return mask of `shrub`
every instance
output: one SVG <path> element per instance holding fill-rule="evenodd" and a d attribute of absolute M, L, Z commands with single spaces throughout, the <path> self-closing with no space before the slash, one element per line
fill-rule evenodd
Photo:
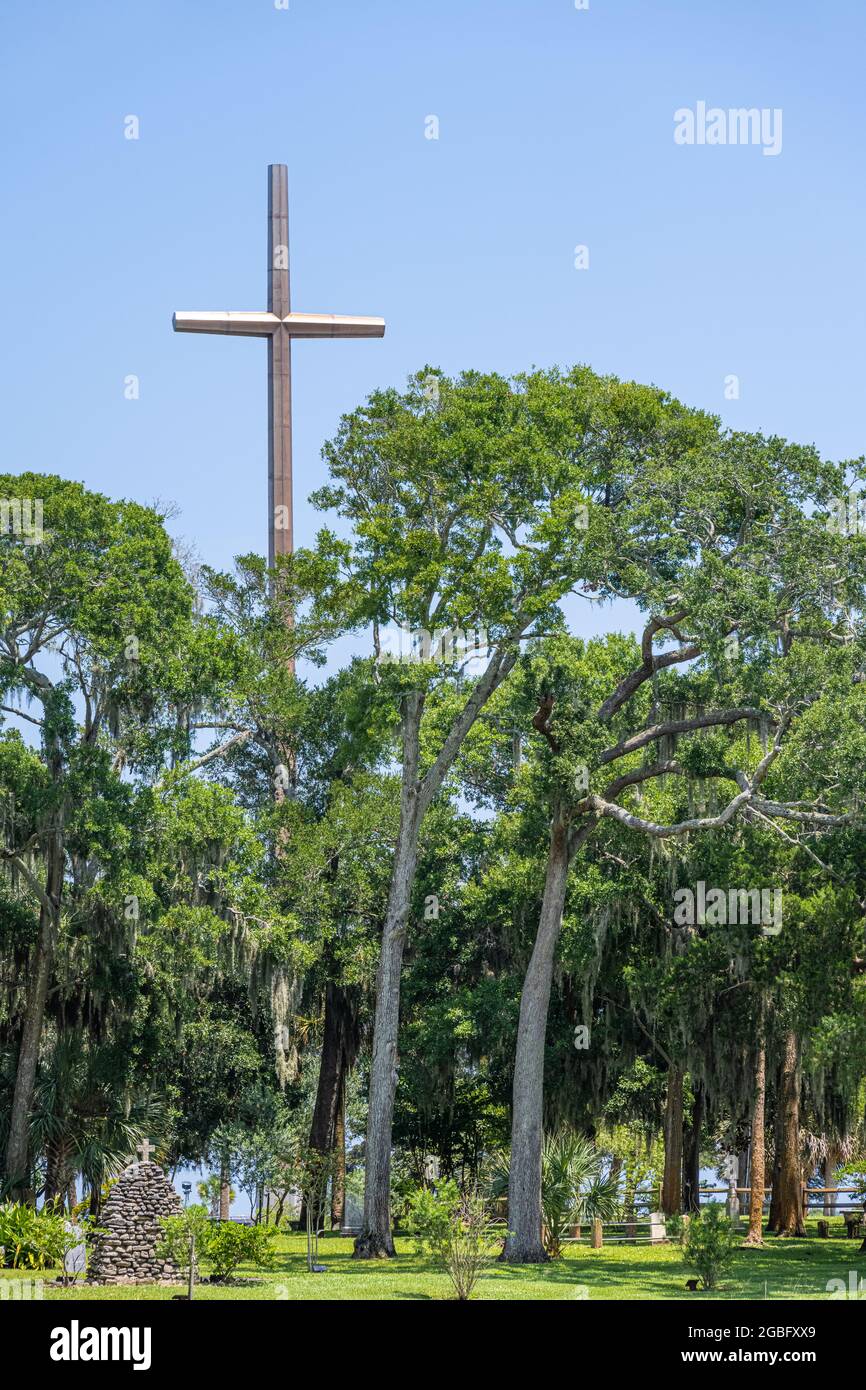
<path fill-rule="evenodd" d="M 50 1236 L 50 1228 L 43 1219 L 42 1213 L 27 1205 L 11 1202 L 0 1205 L 0 1246 L 4 1250 L 3 1264 L 14 1269 L 43 1269 L 53 1263 Z"/>
<path fill-rule="evenodd" d="M 66 1253 L 80 1243 L 83 1235 L 87 1239 L 98 1232 L 89 1217 L 76 1213 L 73 1222 L 54 1203 L 46 1203 L 39 1211 L 30 1205 L 11 1202 L 0 1204 L 0 1246 L 3 1250 L 2 1264 L 14 1269 L 42 1270 L 63 1264 Z"/>
<path fill-rule="evenodd" d="M 409 1198 L 409 1229 L 414 1234 L 420 1252 L 429 1251 L 449 1276 L 457 1298 L 462 1301 L 468 1300 L 483 1270 L 497 1254 L 506 1233 L 501 1224 L 492 1220 L 486 1204 L 478 1195 L 461 1195 L 455 1181 L 448 1180 L 439 1183 L 436 1190 L 420 1187 Z"/>
<path fill-rule="evenodd" d="M 202 1261 L 207 1260 L 212 1268 L 212 1279 L 217 1282 L 226 1281 L 242 1262 L 248 1262 L 267 1269 L 273 1267 L 275 1257 L 272 1242 L 277 1232 L 273 1227 L 247 1226 L 234 1222 L 215 1222 L 210 1219 L 207 1208 L 202 1205 L 192 1205 L 176 1216 L 161 1218 L 164 1235 L 158 1246 L 159 1257 L 171 1259 L 188 1277 L 193 1263 L 192 1284 Z"/>
<path fill-rule="evenodd" d="M 0 1206 L 0 1246 L 4 1251 L 3 1264 L 14 1269 L 29 1269 L 42 1270 L 62 1262 L 65 1252 L 80 1241 L 80 1235 L 67 1232 L 65 1216 L 49 1204 L 38 1210 L 25 1204 L 8 1202 Z"/>
<path fill-rule="evenodd" d="M 213 1272 L 212 1277 L 220 1283 L 230 1277 L 240 1264 L 245 1262 L 267 1269 L 273 1269 L 276 1256 L 272 1243 L 276 1233 L 275 1228 L 262 1225 L 248 1226 L 233 1222 L 212 1223 L 207 1237 L 206 1250 Z"/>
<path fill-rule="evenodd" d="M 184 1209 L 180 1214 L 160 1219 L 164 1234 L 157 1245 L 156 1253 L 160 1259 L 172 1261 L 189 1279 L 189 1290 L 192 1297 L 199 1261 L 206 1250 L 210 1224 L 209 1212 L 204 1205 L 192 1204 Z"/>
<path fill-rule="evenodd" d="M 589 1222 L 595 1217 L 611 1221 L 618 1215 L 619 1199 L 616 1181 L 604 1172 L 604 1157 L 596 1150 L 591 1142 L 569 1130 L 561 1130 L 545 1138 L 542 1156 L 542 1217 L 546 1252 L 553 1258 L 558 1258 L 569 1229 L 575 1224 Z"/>
<path fill-rule="evenodd" d="M 719 1278 L 731 1267 L 739 1239 L 735 1227 L 720 1204 L 714 1203 L 703 1208 L 700 1214 L 693 1215 L 684 1230 L 682 1241 L 683 1258 L 686 1267 L 698 1275 L 705 1289 L 716 1289 Z"/>

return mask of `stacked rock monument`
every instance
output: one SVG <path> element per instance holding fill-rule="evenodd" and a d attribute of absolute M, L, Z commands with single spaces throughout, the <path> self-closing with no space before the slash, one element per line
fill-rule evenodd
<path fill-rule="evenodd" d="M 180 1279 L 179 1271 L 173 1262 L 157 1257 L 156 1248 L 163 1235 L 160 1218 L 179 1214 L 182 1210 L 179 1197 L 160 1166 L 152 1161 L 135 1163 L 125 1170 L 112 1189 L 98 1222 L 105 1234 L 96 1237 L 89 1267 L 88 1282 L 96 1284 L 147 1283 Z"/>

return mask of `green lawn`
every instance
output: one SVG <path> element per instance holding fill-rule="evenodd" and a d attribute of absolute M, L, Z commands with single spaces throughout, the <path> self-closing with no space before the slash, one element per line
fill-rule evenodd
<path fill-rule="evenodd" d="M 689 1294 L 685 1289 L 686 1274 L 677 1246 L 609 1246 L 598 1252 L 571 1245 L 565 1258 L 548 1266 L 516 1268 L 494 1264 L 478 1284 L 474 1297 L 480 1300 L 525 1299 L 539 1300 L 718 1299 L 780 1300 L 793 1299 L 827 1299 L 827 1281 L 840 1278 L 848 1287 L 851 1270 L 866 1284 L 866 1255 L 859 1255 L 859 1241 L 835 1238 L 835 1223 L 833 1239 L 820 1240 L 812 1233 L 806 1239 L 777 1241 L 769 1237 L 764 1249 L 740 1251 L 732 1271 L 718 1292 Z M 397 1239 L 400 1256 L 394 1261 L 356 1262 L 351 1259 L 351 1240 L 323 1237 L 318 1258 L 327 1272 L 313 1275 L 306 1271 L 304 1239 L 295 1235 L 279 1237 L 279 1269 L 263 1276 L 261 1284 L 237 1287 L 197 1286 L 197 1300 L 432 1300 L 452 1297 L 449 1281 L 431 1262 L 414 1254 L 411 1238 Z M 46 1300 L 169 1300 L 178 1289 L 158 1286 L 78 1287 L 68 1290 L 44 1287 Z M 18 1272 L 1 1271 L 0 1279 L 22 1278 Z M 256 1270 L 245 1266 L 239 1272 L 242 1277 L 256 1276 Z"/>

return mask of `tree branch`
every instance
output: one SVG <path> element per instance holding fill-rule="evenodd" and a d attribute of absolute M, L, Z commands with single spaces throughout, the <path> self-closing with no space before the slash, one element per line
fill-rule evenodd
<path fill-rule="evenodd" d="M 746 719 L 760 720 L 765 717 L 760 710 L 749 707 L 741 707 L 728 710 L 711 712 L 688 719 L 650 726 L 632 735 L 615 746 L 606 750 L 599 756 L 599 765 L 603 765 L 634 752 L 650 743 L 667 735 L 677 735 L 708 727 L 727 725 Z"/>

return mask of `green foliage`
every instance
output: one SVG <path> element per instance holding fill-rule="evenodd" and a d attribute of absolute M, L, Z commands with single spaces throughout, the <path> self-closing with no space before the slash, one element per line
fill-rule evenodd
<path fill-rule="evenodd" d="M 686 1267 L 698 1275 L 704 1289 L 715 1289 L 720 1278 L 729 1271 L 733 1263 L 740 1239 L 734 1226 L 721 1203 L 712 1203 L 703 1207 L 699 1215 L 695 1213 L 684 1225 L 682 1244 L 683 1259 Z"/>
<path fill-rule="evenodd" d="M 198 1195 L 204 1204 L 211 1208 L 218 1204 L 221 1196 L 222 1188 L 222 1182 L 219 1174 L 210 1174 L 206 1179 L 198 1181 L 196 1188 Z M 234 1202 L 236 1194 L 234 1187 L 229 1187 L 229 1201 Z"/>
<path fill-rule="evenodd" d="M 545 1244 L 548 1254 L 555 1258 L 561 1254 L 562 1242 L 571 1226 L 598 1218 L 610 1220 L 618 1214 L 619 1201 L 616 1181 L 605 1171 L 603 1155 L 596 1151 L 590 1141 L 571 1131 L 560 1130 L 546 1137 L 542 1153 L 542 1215 L 545 1231 Z"/>
<path fill-rule="evenodd" d="M 458 1300 L 468 1301 L 481 1274 L 494 1258 L 506 1233 L 501 1223 L 492 1219 L 486 1203 L 478 1194 L 462 1195 L 453 1179 L 437 1184 L 437 1189 L 419 1188 L 409 1200 L 409 1229 L 415 1236 L 419 1253 L 429 1251 L 448 1275 Z"/>
<path fill-rule="evenodd" d="M 277 1231 L 272 1227 L 261 1225 L 245 1225 L 235 1221 L 211 1223 L 204 1245 L 205 1256 L 211 1265 L 214 1279 L 220 1282 L 229 1279 L 241 1263 L 249 1263 L 266 1270 L 274 1268 L 276 1257 L 273 1241 Z"/>
<path fill-rule="evenodd" d="M 97 1233 L 95 1225 L 82 1215 L 77 1215 L 74 1228 L 60 1208 L 48 1202 L 39 1210 L 25 1204 L 9 1202 L 0 1205 L 0 1248 L 4 1250 L 3 1264 L 14 1269 L 41 1270 L 63 1264 L 65 1254 L 81 1242 L 82 1234 L 88 1239 Z"/>
<path fill-rule="evenodd" d="M 26 1204 L 8 1202 L 0 1206 L 0 1247 L 4 1252 L 4 1264 L 15 1269 L 43 1269 L 56 1261 L 52 1239 L 54 1230 L 54 1221 L 50 1214 L 46 1216 Z"/>
<path fill-rule="evenodd" d="M 175 1263 L 179 1271 L 187 1275 L 194 1287 L 200 1262 L 206 1253 L 212 1225 L 207 1208 L 199 1204 L 189 1204 L 180 1214 L 160 1218 L 163 1234 L 156 1247 L 157 1258 Z"/>
<path fill-rule="evenodd" d="M 447 1241 L 454 1213 L 460 1202 L 459 1188 L 452 1178 L 437 1183 L 436 1187 L 419 1186 L 409 1191 L 407 1198 L 408 1229 L 416 1238 L 416 1247 L 421 1254 L 427 1247 L 439 1251 Z"/>
<path fill-rule="evenodd" d="M 275 1184 L 323 1200 L 331 1160 L 305 1149 L 325 1000 L 340 990 L 342 1064 L 364 1093 L 374 986 L 401 802 L 397 769 L 410 706 L 418 711 L 417 745 L 403 771 L 422 784 L 461 712 L 478 695 L 477 717 L 423 816 L 403 959 L 393 1195 L 441 1254 L 478 1245 L 481 1227 L 455 1189 L 410 1194 L 432 1152 L 444 1173 L 473 1177 L 506 1141 L 521 981 L 533 948 L 552 818 L 594 827 L 566 886 L 545 1049 L 545 1125 L 543 1216 L 548 1251 L 561 1255 L 567 1226 L 616 1212 L 616 1186 L 578 1129 L 612 1152 L 626 1198 L 659 1167 L 658 1135 L 670 1062 L 709 1098 L 705 1123 L 740 1142 L 750 1109 L 754 1038 L 766 1012 L 770 1113 L 775 1106 L 779 1035 L 796 1030 L 802 1059 L 802 1128 L 847 1155 L 862 1137 L 866 1065 L 862 820 L 834 821 L 862 805 L 866 742 L 865 539 L 831 533 L 823 523 L 846 469 L 777 438 L 723 432 L 717 420 L 654 389 L 576 369 L 514 376 L 422 370 L 401 390 L 375 391 L 324 449 L 331 477 L 316 499 L 349 524 L 281 562 L 278 585 L 259 556 L 241 557 L 231 575 L 199 574 L 202 608 L 157 510 L 99 496 L 56 476 L 0 477 L 0 496 L 44 499 L 46 544 L 28 548 L 0 535 L 0 705 L 25 731 L 0 727 L 0 1144 L 3 1148 L 52 847 L 60 847 L 62 892 L 54 896 L 46 1011 L 27 1136 L 40 1184 L 65 1194 L 73 1177 L 95 1198 L 147 1130 L 173 1159 L 211 1154 L 252 1197 Z M 492 690 L 451 660 L 399 664 L 361 657 L 315 688 L 288 670 L 297 655 L 320 664 L 327 642 L 350 627 L 376 640 L 395 623 L 415 628 L 483 626 L 502 660 Z M 671 926 L 671 886 L 701 879 L 721 887 L 772 882 L 785 888 L 781 937 Z M 628 600 L 651 622 L 646 633 L 572 637 L 565 620 L 575 592 L 584 604 Z M 756 773 L 782 718 L 790 720 L 753 812 L 708 831 L 668 834 L 680 820 L 717 813 Z M 52 1259 L 52 1211 L 4 1210 L 15 1261 Z M 292 793 L 274 805 L 274 766 L 291 761 Z M 704 715 L 747 708 L 748 718 L 697 728 Z M 248 1227 L 224 1227 L 227 1261 Z M 358 1098 L 348 1126 L 356 1143 L 366 1120 Z M 591 1048 L 575 1050 L 575 1024 L 591 1026 Z"/>
<path fill-rule="evenodd" d="M 232 1221 L 214 1222 L 205 1206 L 192 1203 L 176 1216 L 161 1218 L 163 1234 L 157 1248 L 158 1257 L 175 1262 L 179 1270 L 189 1275 L 192 1262 L 194 1277 L 202 1262 L 207 1261 L 212 1266 L 212 1278 L 219 1283 L 228 1280 L 241 1263 L 251 1263 L 263 1269 L 273 1269 L 275 1257 L 273 1242 L 276 1232 L 270 1227 L 247 1225 Z"/>

